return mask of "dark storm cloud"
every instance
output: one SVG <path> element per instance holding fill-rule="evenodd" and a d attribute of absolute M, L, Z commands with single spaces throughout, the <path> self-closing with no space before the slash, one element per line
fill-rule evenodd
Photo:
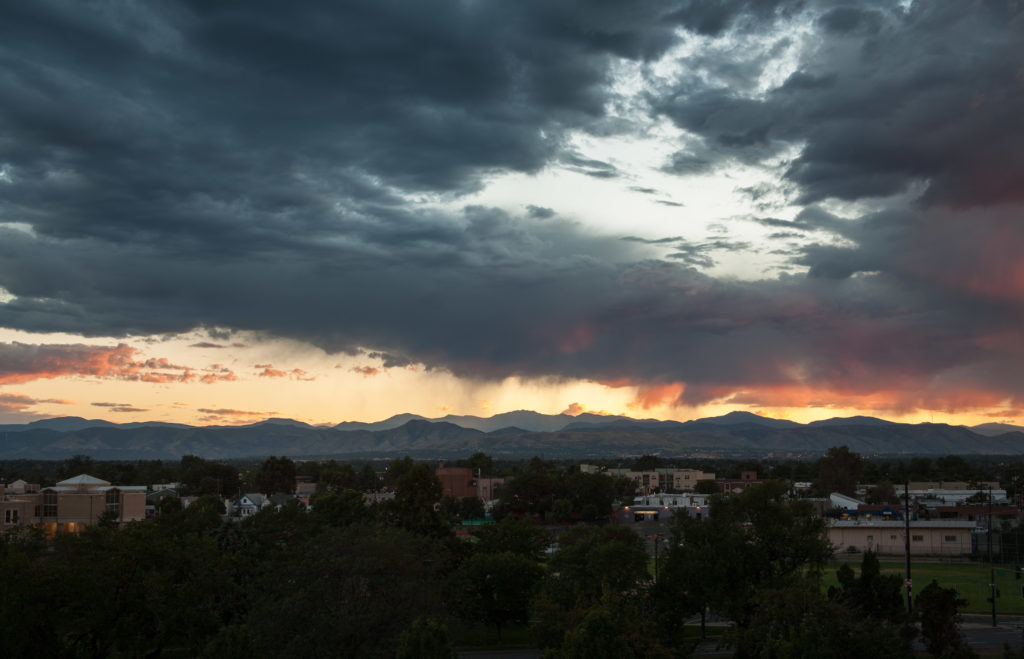
<path fill-rule="evenodd" d="M 927 200 L 963 206 L 1024 200 L 1024 131 L 1018 130 L 1024 111 L 1024 10 L 1015 3 L 993 1 L 978 3 L 914 3 L 906 13 L 896 7 L 831 7 L 809 16 L 823 31 L 802 55 L 799 70 L 765 96 L 723 83 L 713 67 L 702 65 L 702 53 L 684 62 L 695 67 L 677 86 L 654 100 L 655 105 L 676 123 L 714 146 L 719 161 L 760 162 L 790 144 L 804 144 L 798 157 L 789 164 L 784 175 L 797 185 L 804 203 L 830 198 L 849 200 L 899 193 L 915 182 L 928 182 Z M 760 74 L 768 61 L 756 61 L 757 67 L 747 75 Z M 730 23 L 704 33 L 720 35 Z M 721 39 L 743 39 L 741 33 Z"/>
<path fill-rule="evenodd" d="M 214 340 L 228 343 L 236 330 L 308 341 L 329 351 L 364 354 L 390 367 L 421 365 L 481 379 L 513 375 L 579 377 L 615 383 L 686 383 L 683 400 L 698 403 L 745 386 L 816 386 L 859 393 L 892 381 L 971 387 L 988 382 L 1009 392 L 1023 359 L 1000 333 L 1019 326 L 1021 291 L 999 283 L 1022 280 L 1013 247 L 1024 241 L 1013 220 L 1021 189 L 1020 19 L 994 5 L 930 5 L 904 16 L 895 9 L 809 9 L 806 20 L 823 40 L 786 82 L 758 96 L 747 94 L 764 64 L 728 41 L 767 35 L 779 21 L 794 20 L 804 3 L 502 3 L 378 2 L 348 3 L 196 3 L 192 4 L 35 2 L 11 5 L 0 26 L 0 286 L 16 298 L 0 305 L 0 326 L 101 336 L 160 335 L 206 328 Z M 700 242 L 599 236 L 541 206 L 524 206 L 521 215 L 479 205 L 446 212 L 431 201 L 453 201 L 503 171 L 534 173 L 555 164 L 598 178 L 630 178 L 613 163 L 571 151 L 569 130 L 606 134 L 624 125 L 606 118 L 616 57 L 651 63 L 675 43 L 678 26 L 720 41 L 675 87 L 652 89 L 645 98 L 656 116 L 667 116 L 690 133 L 673 158 L 677 173 L 705 172 L 737 162 L 761 163 L 799 144 L 803 149 L 782 167 L 796 194 L 810 201 L 892 193 L 928 181 L 931 207 L 882 210 L 849 220 L 810 204 L 792 220 L 761 219 L 764 226 L 815 236 L 792 260 L 811 274 L 759 281 L 716 279 L 694 269 L 754 248 L 733 238 Z M 701 78 L 703 66 L 732 85 L 719 87 Z M 768 199 L 778 191 L 754 186 L 748 194 Z M 935 207 L 957 206 L 936 222 Z M 965 242 L 957 226 L 975 229 Z"/>

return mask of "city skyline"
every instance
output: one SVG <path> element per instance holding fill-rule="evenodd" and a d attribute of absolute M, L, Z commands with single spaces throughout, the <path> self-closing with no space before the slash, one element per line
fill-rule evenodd
<path fill-rule="evenodd" d="M 588 412 L 686 420 L 743 410 L 801 422 L 860 414 L 907 422 L 1024 424 L 1024 58 L 1024 11 L 1012 2 L 945 3 L 717 2 L 418 2 L 167 4 L 46 0 L 10 7 L 0 30 L 0 366 L 0 424 L 59 416 L 218 425 L 283 416 L 314 424 L 380 420 L 397 413 L 486 416 L 523 408 L 548 414 Z"/>

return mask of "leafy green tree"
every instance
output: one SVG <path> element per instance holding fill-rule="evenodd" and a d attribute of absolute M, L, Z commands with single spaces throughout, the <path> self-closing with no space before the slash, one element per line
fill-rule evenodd
<path fill-rule="evenodd" d="M 182 457 L 179 468 L 180 474 L 178 478 L 182 484 L 183 488 L 182 494 L 211 494 L 215 493 L 225 497 L 232 497 L 237 495 L 240 485 L 238 470 L 230 465 L 209 461 L 196 456 L 187 455 Z"/>
<path fill-rule="evenodd" d="M 368 463 L 363 465 L 359 472 L 359 490 L 365 492 L 374 491 L 380 489 L 380 479 L 375 469 Z"/>
<path fill-rule="evenodd" d="M 412 625 L 402 633 L 395 659 L 450 659 L 453 654 L 447 629 L 435 619 L 420 617 L 413 621 Z"/>
<path fill-rule="evenodd" d="M 898 502 L 899 498 L 892 482 L 887 480 L 880 480 L 873 487 L 869 488 L 866 497 L 866 502 L 873 504 L 886 504 Z"/>
<path fill-rule="evenodd" d="M 501 504 L 511 512 L 520 513 L 545 513 L 551 509 L 559 489 L 559 480 L 554 472 L 547 469 L 540 460 L 531 463 L 531 467 L 514 475 L 506 480 L 501 492 Z"/>
<path fill-rule="evenodd" d="M 834 600 L 828 600 L 821 592 L 820 579 L 814 575 L 801 575 L 780 588 L 767 589 L 758 594 L 758 605 L 749 625 L 735 628 L 730 635 L 735 647 L 735 656 L 741 659 L 753 658 L 859 659 L 866 657 L 889 659 L 908 659 L 914 656 L 909 637 L 901 636 L 897 628 L 879 623 L 877 619 L 860 617 Z"/>
<path fill-rule="evenodd" d="M 425 464 L 414 464 L 411 468 L 405 469 L 396 482 L 394 498 L 385 502 L 384 509 L 390 522 L 413 532 L 439 536 L 448 534 L 449 530 L 434 507 L 440 502 L 443 488 L 441 482 L 430 468 Z"/>
<path fill-rule="evenodd" d="M 494 461 L 491 457 L 482 452 L 476 452 L 468 458 L 456 460 L 455 466 L 460 467 L 470 468 L 474 475 L 488 476 L 494 473 Z"/>
<path fill-rule="evenodd" d="M 474 530 L 473 534 L 477 540 L 475 547 L 477 553 L 497 554 L 508 551 L 524 557 L 534 561 L 539 561 L 550 542 L 550 537 L 548 531 L 528 520 L 522 520 L 511 517 L 506 517 L 498 523 L 482 526 Z"/>
<path fill-rule="evenodd" d="M 847 446 L 831 447 L 819 461 L 818 466 L 818 477 L 815 485 L 817 490 L 825 496 L 832 492 L 837 492 L 850 496 L 855 495 L 863 464 L 859 455 L 850 451 Z"/>
<path fill-rule="evenodd" d="M 586 519 L 591 520 L 601 517 L 607 517 L 610 513 L 615 494 L 612 481 L 606 475 L 585 473 L 578 471 L 572 471 L 562 479 L 560 490 L 572 503 L 574 511 L 579 512 Z M 589 511 L 589 516 L 584 514 L 585 509 Z"/>
<path fill-rule="evenodd" d="M 326 464 L 321 464 L 315 477 L 318 492 L 340 492 L 344 490 L 360 490 L 360 476 L 349 463 L 339 464 L 332 460 Z M 304 467 L 312 463 L 304 463 Z"/>
<path fill-rule="evenodd" d="M 769 588 L 780 589 L 804 574 L 819 575 L 832 553 L 823 522 L 815 516 L 808 502 L 801 500 L 787 501 L 785 484 L 771 481 L 733 496 L 713 495 L 710 506 L 712 513 L 707 519 L 697 520 L 684 515 L 673 516 L 672 536 L 659 579 L 684 597 L 698 613 L 709 607 L 742 627 L 748 626 L 759 605 L 758 593 Z"/>
<path fill-rule="evenodd" d="M 576 606 L 580 601 L 588 605 L 598 603 L 604 596 L 625 593 L 647 582 L 647 555 L 642 538 L 629 527 L 612 525 L 596 527 L 579 524 L 559 535 L 559 550 L 550 557 L 552 577 L 546 585 L 550 595 L 563 606 Z"/>
<path fill-rule="evenodd" d="M 419 616 L 441 619 L 443 612 L 446 577 L 452 555 L 444 542 L 397 528 L 380 528 L 358 524 L 340 528 L 327 528 L 295 540 L 286 537 L 260 564 L 261 568 L 250 577 L 247 585 L 251 608 L 245 620 L 263 656 L 278 658 L 332 657 L 393 659 L 401 636 Z"/>
<path fill-rule="evenodd" d="M 457 608 L 461 617 L 494 625 L 500 640 L 503 627 L 510 622 L 528 622 L 533 592 L 543 573 L 539 564 L 524 556 L 509 551 L 496 554 L 476 553 L 462 564 L 453 576 L 452 589 L 455 594 Z"/>
<path fill-rule="evenodd" d="M 701 494 L 715 494 L 720 492 L 720 488 L 714 480 L 710 479 L 696 481 L 693 492 Z"/>
<path fill-rule="evenodd" d="M 635 461 L 632 466 L 632 471 L 651 471 L 660 468 L 664 465 L 663 461 L 659 456 L 647 454 L 642 456 Z"/>
<path fill-rule="evenodd" d="M 372 517 L 371 509 L 366 506 L 361 493 L 351 489 L 347 489 L 337 493 L 317 494 L 312 498 L 310 514 L 316 523 L 337 527 L 343 527 L 358 523 L 371 521 Z"/>
<path fill-rule="evenodd" d="M 616 498 L 626 505 L 632 505 L 636 492 L 636 482 L 629 478 L 624 476 L 613 476 L 611 478 L 613 491 Z"/>
<path fill-rule="evenodd" d="M 567 523 L 572 520 L 573 504 L 571 500 L 564 498 L 554 500 L 550 515 L 550 520 L 557 523 Z"/>
<path fill-rule="evenodd" d="M 399 480 L 405 474 L 413 469 L 416 465 L 415 461 L 410 456 L 406 456 L 402 458 L 397 458 L 393 460 L 386 469 L 383 478 L 385 484 L 392 487 L 396 487 Z"/>
<path fill-rule="evenodd" d="M 839 587 L 830 589 L 829 598 L 836 600 L 861 617 L 871 618 L 878 622 L 885 622 L 901 626 L 906 623 L 906 613 L 902 593 L 903 582 L 898 574 L 882 574 L 879 561 L 875 552 L 867 551 L 863 555 L 859 577 L 844 563 L 837 574 Z"/>
<path fill-rule="evenodd" d="M 968 603 L 963 599 L 958 597 L 955 590 L 941 587 L 934 580 L 916 596 L 914 610 L 920 622 L 921 634 L 928 652 L 937 657 L 953 657 L 964 658 L 976 656 L 967 644 L 960 631 L 959 625 L 962 618 L 958 611 Z"/>
<path fill-rule="evenodd" d="M 84 455 L 76 455 L 71 458 L 64 461 L 57 473 L 57 477 L 58 481 L 72 478 L 81 474 L 97 475 L 96 464 L 91 457 Z"/>
<path fill-rule="evenodd" d="M 565 659 L 628 659 L 636 656 L 619 623 L 605 607 L 595 607 L 588 612 L 579 626 L 567 633 L 563 642 L 561 656 Z"/>
<path fill-rule="evenodd" d="M 268 495 L 280 492 L 285 493 L 294 493 L 296 486 L 296 466 L 294 462 L 285 456 L 278 457 L 272 456 L 264 461 L 257 470 L 251 474 L 250 481 L 253 488 L 257 491 Z"/>

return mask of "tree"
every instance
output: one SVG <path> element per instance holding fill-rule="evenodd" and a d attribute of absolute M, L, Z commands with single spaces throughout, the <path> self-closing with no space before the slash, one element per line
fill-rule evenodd
<path fill-rule="evenodd" d="M 915 597 L 915 612 L 919 619 L 923 638 L 928 652 L 937 657 L 971 657 L 976 655 L 970 649 L 960 631 L 959 624 L 962 619 L 959 610 L 967 604 L 966 600 L 958 597 L 955 590 L 941 587 L 935 579 Z"/>
<path fill-rule="evenodd" d="M 533 590 L 543 573 L 538 563 L 524 556 L 509 551 L 496 554 L 477 553 L 466 560 L 455 573 L 452 580 L 453 590 L 456 594 L 456 605 L 461 617 L 495 625 L 500 641 L 503 626 L 509 622 L 528 622 Z"/>
<path fill-rule="evenodd" d="M 899 501 L 893 482 L 884 479 L 877 482 L 875 486 L 869 488 L 866 497 L 867 503 L 876 504 L 887 504 Z"/>
<path fill-rule="evenodd" d="M 252 608 L 246 619 L 263 657 L 337 657 L 393 659 L 403 631 L 408 630 L 415 619 L 422 616 L 438 619 L 444 614 L 442 596 L 446 591 L 444 578 L 451 556 L 444 542 L 396 528 L 379 528 L 357 524 L 342 528 L 328 528 L 315 535 L 284 540 L 260 565 L 261 569 L 250 577 L 248 587 Z"/>
<path fill-rule="evenodd" d="M 491 457 L 482 452 L 476 452 L 468 458 L 460 459 L 456 461 L 455 466 L 460 467 L 471 468 L 473 475 L 488 476 L 492 474 L 494 469 L 494 461 Z"/>
<path fill-rule="evenodd" d="M 91 457 L 84 455 L 76 455 L 65 461 L 58 470 L 57 474 L 58 480 L 63 480 L 83 474 L 88 474 L 95 475 L 97 466 L 94 462 Z"/>
<path fill-rule="evenodd" d="M 528 520 L 522 520 L 511 517 L 506 517 L 497 524 L 484 525 L 474 530 L 473 534 L 477 539 L 475 549 L 477 553 L 484 553 L 495 554 L 509 551 L 534 561 L 539 561 L 550 543 L 550 537 L 548 531 L 541 527 L 534 524 Z"/>
<path fill-rule="evenodd" d="M 447 629 L 435 619 L 420 617 L 413 621 L 412 625 L 402 633 L 395 659 L 450 659 L 453 654 Z"/>
<path fill-rule="evenodd" d="M 734 629 L 733 635 L 736 649 L 735 656 L 742 659 L 760 657 L 823 659 L 859 659 L 866 657 L 885 659 L 908 659 L 915 656 L 908 638 L 900 637 L 898 628 L 878 623 L 878 619 L 861 617 L 834 600 L 828 600 L 821 592 L 820 579 L 811 574 L 796 578 L 781 588 L 768 589 L 759 593 L 756 611 L 748 626 Z"/>
<path fill-rule="evenodd" d="M 359 490 L 365 492 L 374 491 L 380 488 L 380 479 L 376 471 L 369 463 L 365 463 L 359 472 Z"/>
<path fill-rule="evenodd" d="M 340 492 L 315 495 L 311 502 L 311 510 L 310 514 L 316 522 L 336 527 L 343 527 L 370 520 L 372 516 L 370 509 L 365 505 L 362 493 L 349 489 Z"/>
<path fill-rule="evenodd" d="M 632 471 L 652 471 L 663 466 L 663 462 L 662 459 L 655 455 L 646 454 L 642 456 L 635 461 L 632 466 Z"/>
<path fill-rule="evenodd" d="M 767 589 L 780 589 L 803 575 L 819 575 L 832 553 L 822 520 L 814 515 L 809 503 L 803 500 L 787 501 L 785 484 L 771 481 L 734 496 L 713 495 L 711 501 L 712 514 L 705 520 L 697 520 L 681 514 L 673 517 L 672 536 L 659 580 L 666 580 L 664 598 L 671 598 L 673 591 L 690 603 L 694 614 L 710 607 L 743 627 L 749 624 L 759 605 L 758 594 Z"/>
<path fill-rule="evenodd" d="M 566 633 L 560 656 L 566 659 L 627 659 L 636 656 L 620 626 L 608 610 L 603 607 L 595 607 L 588 612 L 579 626 Z"/>
<path fill-rule="evenodd" d="M 720 492 L 720 488 L 714 480 L 708 479 L 696 481 L 693 490 L 695 493 L 706 494 L 714 494 Z"/>
<path fill-rule="evenodd" d="M 578 524 L 559 535 L 559 550 L 552 555 L 549 561 L 552 573 L 558 575 L 548 582 L 549 593 L 563 606 L 570 607 L 578 603 L 595 604 L 605 596 L 631 591 L 648 580 L 647 555 L 642 538 L 629 527 L 612 525 L 597 527 Z"/>
<path fill-rule="evenodd" d="M 830 492 L 837 492 L 850 496 L 855 495 L 862 468 L 862 462 L 859 455 L 850 451 L 847 446 L 831 447 L 823 458 L 819 459 L 819 466 L 818 477 L 816 485 L 819 492 L 827 496 Z"/>
<path fill-rule="evenodd" d="M 590 510 L 589 519 L 609 516 L 615 496 L 611 479 L 601 474 L 592 474 L 574 471 L 563 477 L 560 489 L 566 498 L 572 502 L 573 510 L 583 515 L 584 519 L 588 519 L 586 511 Z"/>
<path fill-rule="evenodd" d="M 266 459 L 251 476 L 251 484 L 259 493 L 270 494 L 279 492 L 288 493 L 294 493 L 296 488 L 296 467 L 294 462 L 285 456 L 278 457 L 272 456 Z"/>
<path fill-rule="evenodd" d="M 384 509 L 390 522 L 414 532 L 438 536 L 447 534 L 449 530 L 433 507 L 441 500 L 443 488 L 441 482 L 430 468 L 425 464 L 415 464 L 411 467 L 401 467 L 402 475 L 397 479 L 394 498 L 384 503 Z"/>
<path fill-rule="evenodd" d="M 869 617 L 878 622 L 884 622 L 902 626 L 907 622 L 902 593 L 902 581 L 898 574 L 881 574 L 880 563 L 876 554 L 867 550 L 862 557 L 860 576 L 855 576 L 852 570 L 845 564 L 837 572 L 839 587 L 830 589 L 830 598 L 839 602 L 862 617 Z"/>

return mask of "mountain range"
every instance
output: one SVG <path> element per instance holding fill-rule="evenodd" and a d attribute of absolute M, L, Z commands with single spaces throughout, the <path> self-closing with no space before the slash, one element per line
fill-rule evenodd
<path fill-rule="evenodd" d="M 99 459 L 151 459 L 174 460 L 189 454 L 215 460 L 285 454 L 294 458 L 412 456 L 426 458 L 461 457 L 480 450 L 495 456 L 567 458 L 610 457 L 650 453 L 671 456 L 729 457 L 815 456 L 842 444 L 863 455 L 1014 455 L 1024 453 L 1024 427 L 1001 424 L 986 424 L 972 428 L 942 424 L 902 424 L 872 417 L 835 418 L 803 424 L 741 412 L 683 422 L 590 414 L 548 415 L 522 410 L 487 417 L 453 416 L 431 419 L 406 413 L 373 423 L 344 422 L 333 426 L 315 426 L 289 419 L 269 419 L 245 426 L 194 426 L 157 422 L 116 423 L 72 417 L 60 417 L 23 424 L 0 425 L 0 459 L 61 459 L 80 454 Z"/>

